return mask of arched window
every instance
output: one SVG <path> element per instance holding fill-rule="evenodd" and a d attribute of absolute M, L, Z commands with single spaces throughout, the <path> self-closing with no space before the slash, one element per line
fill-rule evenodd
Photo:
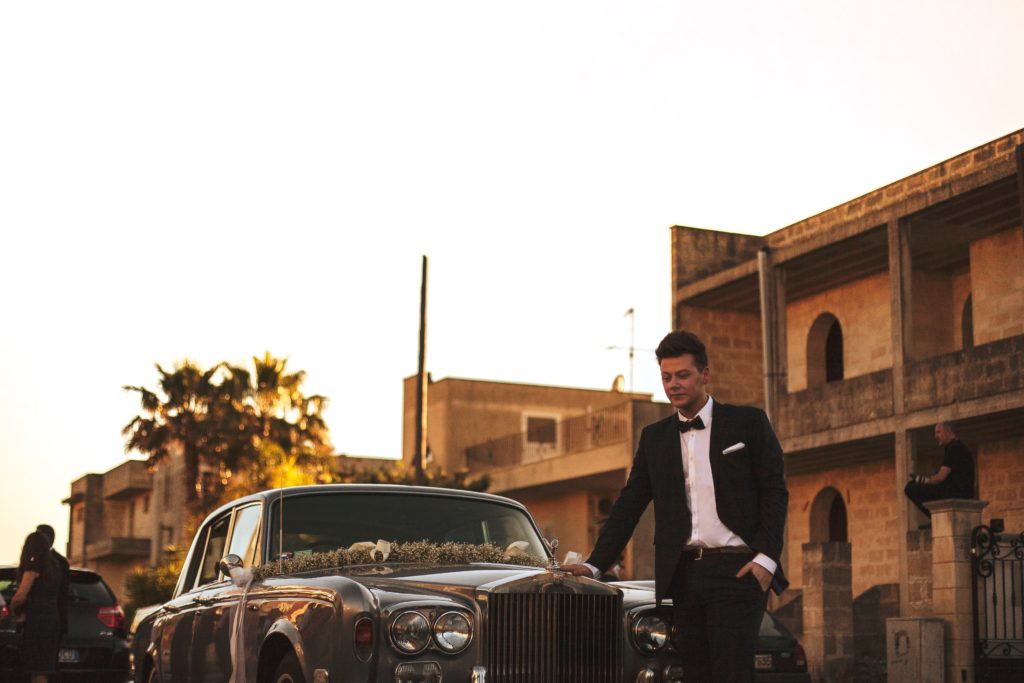
<path fill-rule="evenodd" d="M 839 321 L 832 313 L 823 313 L 812 323 L 807 342 L 807 382 L 809 387 L 816 386 L 829 382 L 842 380 L 844 376 L 843 332 Z"/>
<path fill-rule="evenodd" d="M 969 294 L 966 299 L 962 310 L 961 325 L 961 335 L 962 349 L 969 349 L 974 346 L 973 333 L 973 316 L 972 295 Z"/>
<path fill-rule="evenodd" d="M 812 504 L 810 514 L 810 541 L 819 543 L 828 542 L 848 542 L 847 523 L 847 513 L 845 503 L 839 491 L 832 487 L 827 487 L 818 493 Z"/>
<path fill-rule="evenodd" d="M 830 382 L 842 380 L 844 375 L 843 346 L 843 340 L 841 327 L 839 321 L 835 320 L 830 327 L 827 335 L 825 347 L 825 364 L 826 382 Z"/>

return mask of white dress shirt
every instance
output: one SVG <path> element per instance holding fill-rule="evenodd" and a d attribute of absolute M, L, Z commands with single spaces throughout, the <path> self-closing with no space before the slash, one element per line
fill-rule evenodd
<path fill-rule="evenodd" d="M 725 525 L 718 516 L 710 456 L 710 440 L 713 416 L 713 399 L 709 395 L 707 401 L 695 417 L 700 417 L 705 429 L 691 429 L 679 435 L 681 448 L 686 497 L 691 516 L 692 530 L 686 545 L 690 547 L 709 547 L 745 546 L 744 541 Z M 758 553 L 752 560 L 773 574 L 777 566 L 776 562 L 762 553 Z M 689 420 L 680 413 L 679 420 Z"/>
<path fill-rule="evenodd" d="M 691 516 L 692 530 L 685 546 L 692 547 L 702 546 L 709 548 L 732 546 L 745 546 L 744 541 L 725 525 L 718 516 L 710 457 L 710 439 L 712 424 L 713 398 L 709 395 L 705 404 L 694 418 L 700 416 L 705 429 L 692 429 L 679 434 L 683 465 L 685 494 Z M 778 563 L 762 553 L 758 553 L 752 560 L 774 575 Z M 600 577 L 600 570 L 586 563 L 596 578 Z M 684 416 L 679 413 L 679 420 L 689 420 Z"/>

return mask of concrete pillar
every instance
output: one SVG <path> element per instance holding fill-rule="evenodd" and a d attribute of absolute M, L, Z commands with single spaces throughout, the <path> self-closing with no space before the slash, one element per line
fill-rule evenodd
<path fill-rule="evenodd" d="M 970 540 L 973 529 L 981 524 L 982 512 L 989 502 L 976 500 L 948 499 L 924 504 L 932 512 L 932 558 L 933 586 L 932 590 L 933 616 L 945 620 L 945 659 L 946 681 L 974 683 L 974 651 Z"/>
<path fill-rule="evenodd" d="M 854 672 L 854 632 L 851 557 L 851 545 L 845 541 L 803 544 L 803 635 L 801 639 L 807 656 L 809 670 L 814 681 L 852 681 Z"/>
<path fill-rule="evenodd" d="M 906 590 L 901 591 L 901 615 L 907 617 L 931 616 L 932 612 L 933 561 L 932 550 L 932 536 L 930 530 L 915 530 L 906 533 L 908 575 L 905 585 Z"/>

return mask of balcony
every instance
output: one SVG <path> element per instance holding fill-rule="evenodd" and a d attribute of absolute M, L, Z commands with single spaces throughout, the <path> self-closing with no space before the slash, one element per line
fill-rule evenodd
<path fill-rule="evenodd" d="M 780 396 L 775 426 L 781 438 L 788 438 L 820 432 L 893 416 L 893 382 L 891 368 L 839 381 L 832 382 L 797 392 Z"/>
<path fill-rule="evenodd" d="M 466 448 L 467 466 L 474 471 L 500 469 L 590 450 L 627 441 L 630 431 L 631 403 L 625 404 L 558 422 L 556 438 L 551 443 L 536 443 L 528 441 L 526 432 L 519 432 Z"/>
<path fill-rule="evenodd" d="M 906 399 L 908 412 L 993 396 L 1024 389 L 1024 336 L 1015 336 L 966 349 L 924 359 L 909 364 L 906 369 Z"/>
<path fill-rule="evenodd" d="M 152 475 L 147 471 L 146 462 L 139 460 L 130 460 L 104 474 L 103 481 L 104 498 L 111 500 L 121 500 L 133 497 L 141 493 L 149 492 L 152 488 Z"/>
<path fill-rule="evenodd" d="M 111 537 L 86 545 L 86 557 L 90 560 L 119 560 L 148 559 L 150 555 L 151 540 L 147 538 Z"/>

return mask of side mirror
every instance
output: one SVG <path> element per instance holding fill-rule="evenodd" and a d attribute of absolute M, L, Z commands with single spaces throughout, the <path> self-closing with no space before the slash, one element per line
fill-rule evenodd
<path fill-rule="evenodd" d="M 228 554 L 221 559 L 218 564 L 220 570 L 223 575 L 230 578 L 230 569 L 241 568 L 243 565 L 242 559 L 238 555 L 232 554 Z"/>

